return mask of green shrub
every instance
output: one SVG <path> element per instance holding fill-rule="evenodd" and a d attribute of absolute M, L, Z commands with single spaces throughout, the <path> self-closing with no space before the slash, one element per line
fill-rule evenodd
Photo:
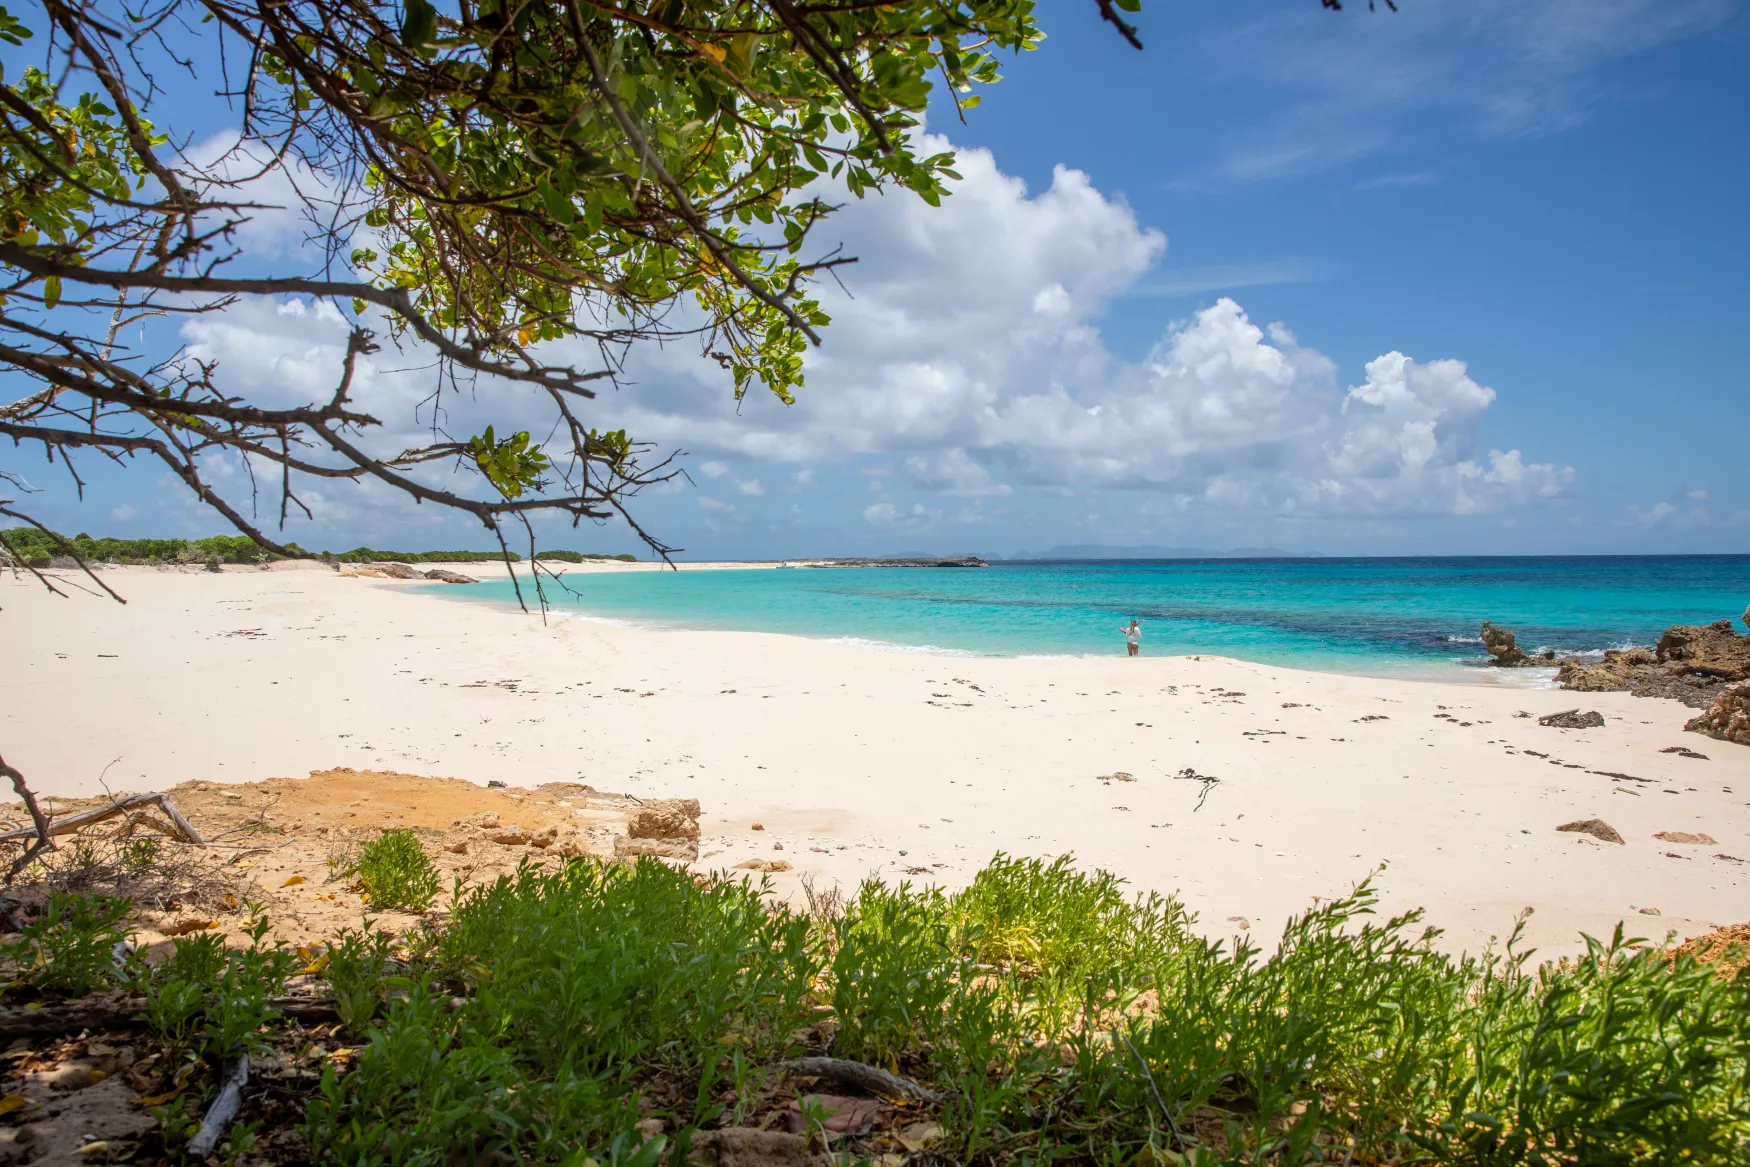
<path fill-rule="evenodd" d="M 72 893 L 53 890 L 46 912 L 37 922 L 22 927 L 20 940 L 0 947 L 0 965 L 6 969 L 10 980 L 4 989 L 27 988 L 43 993 L 73 997 L 85 995 L 114 981 L 119 973 L 113 950 L 127 936 L 122 924 L 133 908 L 130 900 L 82 892 Z"/>
<path fill-rule="evenodd" d="M 490 551 L 430 551 L 421 553 L 374 549 L 366 547 L 360 547 L 333 557 L 341 562 L 362 563 L 370 562 L 433 563 L 456 562 L 483 562 L 504 559 L 504 552 L 496 550 Z M 519 562 L 522 558 L 512 551 L 508 558 L 513 562 Z"/>
<path fill-rule="evenodd" d="M 605 1163 L 651 1165 L 659 1153 L 635 1131 L 640 1083 L 655 1071 L 675 1074 L 698 1099 L 690 1124 L 706 1125 L 723 1112 L 722 1092 L 751 1104 L 775 1062 L 793 1051 L 791 1033 L 810 1016 L 809 992 L 819 964 L 809 950 L 807 921 L 764 905 L 757 891 L 734 883 L 699 887 L 687 876 L 650 859 L 631 867 L 578 861 L 553 874 L 526 866 L 515 876 L 463 893 L 406 998 L 393 1000 L 350 1075 L 326 1077 L 306 1123 L 313 1156 L 318 1162 L 431 1164 L 486 1161 L 581 1162 L 585 1154 Z M 436 983 L 463 987 L 465 1004 L 453 1009 Z"/>
<path fill-rule="evenodd" d="M 209 932 L 176 940 L 171 956 L 162 966 L 144 975 L 147 1023 L 173 1045 L 191 1047 L 215 1063 L 260 1048 L 263 1043 L 262 1028 L 278 1015 L 270 1001 L 281 993 L 299 963 L 297 954 L 283 945 L 263 943 L 269 925 L 265 916 L 255 909 L 247 931 L 252 943 L 244 948 L 229 947 L 221 933 Z"/>
<path fill-rule="evenodd" d="M 890 1065 L 901 1051 L 931 1041 L 936 1036 L 946 1004 L 953 995 L 960 971 L 952 943 L 945 896 L 933 889 L 917 893 L 904 884 L 895 889 L 873 880 L 865 882 L 842 916 L 833 925 L 835 950 L 831 964 L 834 1013 L 841 1026 L 835 1048 L 847 1056 Z"/>
<path fill-rule="evenodd" d="M 354 878 L 372 909 L 424 912 L 431 906 L 442 887 L 441 877 L 414 831 L 404 828 L 387 829 L 360 847 L 344 872 Z"/>
<path fill-rule="evenodd" d="M 250 564 L 268 562 L 278 557 L 241 535 L 219 536 L 196 540 L 146 538 L 140 539 L 93 538 L 84 532 L 66 541 L 33 528 L 14 528 L 0 532 L 0 539 L 29 562 L 39 557 L 45 561 L 54 555 L 75 553 L 88 561 L 121 562 L 207 564 L 221 563 Z M 287 546 L 294 551 L 302 550 L 293 542 Z"/>
<path fill-rule="evenodd" d="M 329 983 L 342 1024 L 352 1033 L 362 1033 L 377 1014 L 391 988 L 405 987 L 405 978 L 391 976 L 393 939 L 385 933 L 348 930 L 342 932 L 330 948 L 324 974 Z"/>
<path fill-rule="evenodd" d="M 533 868 L 459 895 L 448 924 L 418 937 L 405 982 L 389 974 L 386 941 L 351 936 L 329 970 L 338 997 L 344 982 L 367 1041 L 351 1074 L 326 1074 L 305 1126 L 314 1160 L 335 1163 L 582 1162 L 653 1167 L 658 1154 L 683 1164 L 694 1131 L 769 1115 L 770 1079 L 809 1020 L 826 1020 L 833 1055 L 869 1060 L 923 1081 L 946 1095 L 928 1162 L 1293 1167 L 1313 1163 L 1544 1167 L 1745 1163 L 1750 1142 L 1750 981 L 1617 934 L 1574 960 L 1534 967 L 1514 936 L 1502 954 L 1452 958 L 1413 912 L 1381 920 L 1370 882 L 1290 920 L 1272 949 L 1205 941 L 1176 900 L 1126 893 L 1109 874 L 1000 856 L 960 893 L 866 882 L 841 916 L 810 920 L 738 883 L 700 883 L 651 859 L 629 867 L 578 861 L 553 874 Z M 673 1154 L 633 1130 L 648 1113 L 667 1122 Z"/>
<path fill-rule="evenodd" d="M 625 553 L 611 555 L 584 553 L 566 550 L 545 550 L 537 553 L 534 558 L 540 561 L 552 561 L 574 563 L 580 563 L 588 561 L 610 561 L 637 562 L 636 556 Z"/>

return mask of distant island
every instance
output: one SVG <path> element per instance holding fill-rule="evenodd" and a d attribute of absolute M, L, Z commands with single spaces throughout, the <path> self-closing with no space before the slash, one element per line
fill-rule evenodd
<path fill-rule="evenodd" d="M 871 567 L 937 568 L 979 568 L 989 566 L 984 558 L 973 556 L 937 557 L 924 556 L 908 557 L 860 558 L 840 558 L 800 561 L 795 565 L 810 568 L 848 568 Z"/>

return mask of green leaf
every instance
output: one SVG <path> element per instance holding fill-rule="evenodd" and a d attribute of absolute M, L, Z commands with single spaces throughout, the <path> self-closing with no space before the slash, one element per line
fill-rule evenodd
<path fill-rule="evenodd" d="M 536 182 L 536 190 L 548 212 L 562 224 L 571 224 L 576 218 L 576 209 L 568 198 L 555 189 L 544 176 Z"/>
<path fill-rule="evenodd" d="M 43 297 L 45 307 L 52 309 L 58 304 L 62 290 L 60 277 L 52 275 L 45 278 L 44 284 Z"/>
<path fill-rule="evenodd" d="M 400 31 L 402 43 L 414 48 L 422 48 L 435 40 L 437 31 L 435 7 L 427 0 L 405 0 L 403 18 Z"/>

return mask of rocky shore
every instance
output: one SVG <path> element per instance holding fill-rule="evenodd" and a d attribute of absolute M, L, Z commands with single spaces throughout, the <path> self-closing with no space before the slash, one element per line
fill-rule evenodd
<path fill-rule="evenodd" d="M 1735 685 L 1750 680 L 1750 636 L 1736 634 L 1728 620 L 1704 626 L 1673 626 L 1663 634 L 1655 647 L 1606 652 L 1603 661 L 1594 665 L 1569 660 L 1558 665 L 1557 682 L 1562 688 L 1584 692 L 1628 691 L 1637 696 L 1671 698 L 1697 709 L 1708 708 L 1720 694 Z"/>
<path fill-rule="evenodd" d="M 1605 652 L 1603 661 L 1594 665 L 1569 660 L 1558 664 L 1557 684 L 1564 689 L 1586 692 L 1628 691 L 1636 696 L 1673 699 L 1704 712 L 1686 723 L 1685 729 L 1726 741 L 1750 746 L 1750 635 L 1737 634 L 1728 619 L 1708 625 L 1681 625 L 1668 628 L 1655 646 Z M 1509 662 L 1490 644 L 1498 664 L 1536 663 L 1527 658 Z M 1490 626 L 1484 624 L 1486 641 Z"/>

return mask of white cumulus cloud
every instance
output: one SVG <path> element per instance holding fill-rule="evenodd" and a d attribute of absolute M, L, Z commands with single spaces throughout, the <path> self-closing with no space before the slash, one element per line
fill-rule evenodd
<path fill-rule="evenodd" d="M 953 195 L 934 209 L 906 193 L 848 200 L 827 227 L 861 261 L 819 289 L 833 323 L 807 359 L 808 383 L 792 408 L 757 392 L 737 404 L 717 367 L 681 345 L 635 353 L 625 389 L 590 404 L 591 422 L 691 452 L 706 479 L 725 478 L 752 501 L 774 480 L 811 490 L 813 466 L 855 456 L 865 471 L 892 470 L 892 489 L 1020 504 L 1018 495 L 1104 489 L 1143 492 L 1155 514 L 1221 513 L 1296 517 L 1473 514 L 1559 497 L 1573 481 L 1573 470 L 1486 441 L 1484 421 L 1496 395 L 1460 361 L 1387 353 L 1368 363 L 1359 382 L 1345 386 L 1335 363 L 1282 325 L 1255 322 L 1234 299 L 1222 298 L 1188 319 L 1165 323 L 1157 344 L 1139 361 L 1110 352 L 1098 324 L 1115 298 L 1136 287 L 1166 252 L 1166 239 L 1079 172 L 1059 167 L 1041 192 L 1002 172 L 986 150 L 962 150 Z M 269 402 L 320 400 L 331 390 L 345 344 L 346 324 L 330 307 L 247 304 L 184 325 L 195 354 L 218 361 L 237 386 Z M 354 397 L 410 444 L 429 439 L 433 375 L 416 354 L 387 351 L 361 363 Z M 515 387 L 483 386 L 471 397 L 447 396 L 438 423 L 464 436 L 490 420 L 502 431 L 545 428 L 535 394 Z M 940 517 L 929 505 L 884 497 L 861 511 L 873 526 L 918 528 Z M 723 517 L 735 508 L 701 495 L 698 505 Z"/>

